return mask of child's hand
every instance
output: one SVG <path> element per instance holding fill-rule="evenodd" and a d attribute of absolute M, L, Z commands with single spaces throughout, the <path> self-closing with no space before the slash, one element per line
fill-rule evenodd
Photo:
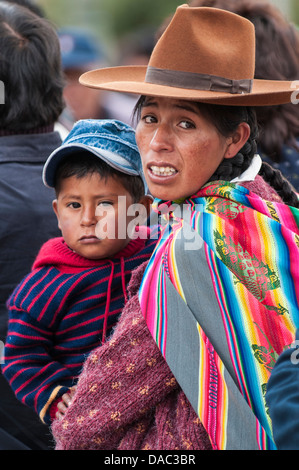
<path fill-rule="evenodd" d="M 74 394 L 76 390 L 76 386 L 74 386 L 70 388 L 69 392 L 64 394 L 61 398 L 61 401 L 59 401 L 57 407 L 58 409 L 56 413 L 56 418 L 58 419 L 62 419 L 67 410 L 67 409 L 70 404 Z"/>

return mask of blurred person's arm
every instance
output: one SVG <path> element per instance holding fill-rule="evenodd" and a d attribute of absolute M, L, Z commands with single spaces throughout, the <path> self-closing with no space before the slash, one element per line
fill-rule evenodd
<path fill-rule="evenodd" d="M 267 385 L 266 399 L 272 424 L 274 441 L 279 450 L 299 450 L 299 330 L 297 330 L 296 339 L 294 346 L 284 351 L 279 357 L 274 367 Z"/>

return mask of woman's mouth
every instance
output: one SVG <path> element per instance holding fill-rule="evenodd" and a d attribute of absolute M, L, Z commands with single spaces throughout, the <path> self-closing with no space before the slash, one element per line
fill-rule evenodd
<path fill-rule="evenodd" d="M 170 166 L 160 166 L 152 165 L 148 168 L 150 168 L 150 170 L 154 176 L 162 177 L 166 177 L 175 175 L 177 172 L 178 171 L 174 168 Z"/>

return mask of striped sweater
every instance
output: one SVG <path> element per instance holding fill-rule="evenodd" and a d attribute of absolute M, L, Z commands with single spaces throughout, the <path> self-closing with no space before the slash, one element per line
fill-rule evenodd
<path fill-rule="evenodd" d="M 76 254 L 66 246 L 62 238 L 52 239 L 43 245 L 31 271 L 16 288 L 8 300 L 9 320 L 2 371 L 18 399 L 35 410 L 43 422 L 49 424 L 51 420 L 50 413 L 51 404 L 65 393 L 75 383 L 84 362 L 91 350 L 100 345 L 111 332 L 126 301 L 126 287 L 134 269 L 150 257 L 156 243 L 156 236 L 148 231 L 146 239 L 140 237 L 131 241 L 128 246 L 112 259 L 100 260 L 89 260 Z"/>

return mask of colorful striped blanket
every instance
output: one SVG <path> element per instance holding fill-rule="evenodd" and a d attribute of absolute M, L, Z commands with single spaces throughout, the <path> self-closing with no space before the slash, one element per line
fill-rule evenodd
<path fill-rule="evenodd" d="M 150 331 L 167 362 L 207 431 L 214 449 L 275 449 L 265 397 L 267 382 L 277 358 L 281 352 L 292 344 L 299 321 L 299 210 L 282 204 L 266 201 L 242 186 L 225 182 L 214 182 L 206 185 L 194 196 L 182 202 L 169 202 L 155 201 L 154 210 L 162 214 L 165 222 L 157 245 L 146 270 L 139 294 L 141 308 Z"/>

